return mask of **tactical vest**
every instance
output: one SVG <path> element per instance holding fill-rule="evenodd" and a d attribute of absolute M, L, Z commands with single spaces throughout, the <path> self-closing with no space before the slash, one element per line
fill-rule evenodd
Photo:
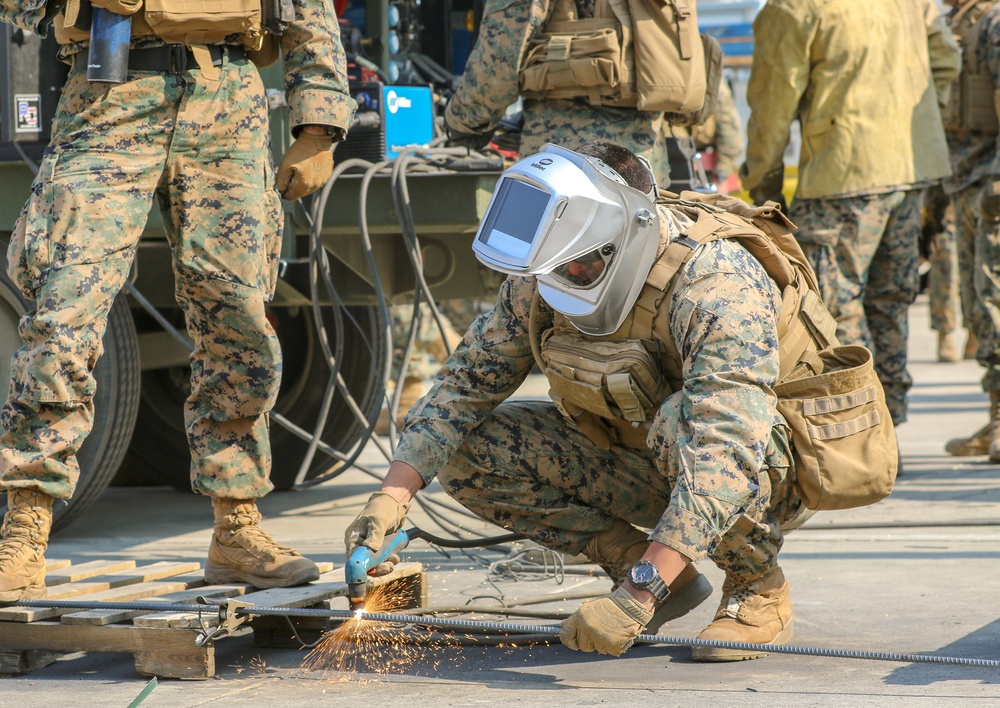
<path fill-rule="evenodd" d="M 279 48 L 275 37 L 281 34 L 294 17 L 294 7 L 291 0 L 212 0 L 212 13 L 205 13 L 206 3 L 187 0 L 144 0 L 143 5 L 132 17 L 131 32 L 133 37 L 155 36 L 167 43 L 192 46 L 220 44 L 228 37 L 238 36 L 252 61 L 259 66 L 267 66 L 277 59 Z M 56 40 L 61 44 L 88 41 L 90 30 L 77 28 L 81 7 L 81 0 L 68 0 L 64 9 L 55 19 L 54 24 Z"/>
<path fill-rule="evenodd" d="M 873 503 L 891 492 L 898 460 L 894 430 L 869 350 L 860 346 L 840 347 L 836 337 L 836 323 L 823 304 L 813 270 L 791 234 L 794 225 L 771 203 L 754 209 L 736 198 L 687 192 L 666 202 L 695 220 L 694 226 L 668 244 L 650 272 L 634 308 L 618 331 L 602 338 L 585 335 L 574 328 L 568 319 L 556 313 L 551 329 L 537 333 L 538 295 L 532 305 L 529 328 L 536 361 L 550 383 L 550 396 L 561 412 L 603 450 L 616 445 L 645 450 L 650 422 L 668 396 L 682 389 L 682 356 L 669 331 L 669 303 L 681 269 L 702 245 L 722 238 L 735 238 L 758 260 L 783 294 L 777 325 L 780 371 L 777 387 L 778 409 L 791 429 L 799 490 L 810 509 L 848 508 Z"/>
<path fill-rule="evenodd" d="M 998 119 L 1000 104 L 993 78 L 988 66 L 979 60 L 980 21 L 994 3 L 986 0 L 969 0 L 956 9 L 949 22 L 962 51 L 962 70 L 958 79 L 953 83 L 949 101 L 943 113 L 944 128 L 949 135 L 959 135 L 971 132 L 995 136 L 1000 130 Z"/>
<path fill-rule="evenodd" d="M 700 36 L 694 0 L 595 0 L 593 18 L 579 18 L 575 0 L 557 0 L 544 26 L 531 38 L 519 72 L 520 94 L 527 98 L 573 99 L 582 98 L 593 104 L 675 114 L 678 123 L 697 122 L 706 106 L 706 97 L 714 104 L 721 68 L 721 49 L 714 38 Z"/>

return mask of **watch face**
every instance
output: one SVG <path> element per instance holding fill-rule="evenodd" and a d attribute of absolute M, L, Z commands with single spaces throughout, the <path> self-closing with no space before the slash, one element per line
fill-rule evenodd
<path fill-rule="evenodd" d="M 652 581 L 655 571 L 653 565 L 641 564 L 635 566 L 631 570 L 631 579 L 635 585 L 636 584 L 644 586 L 645 585 Z"/>

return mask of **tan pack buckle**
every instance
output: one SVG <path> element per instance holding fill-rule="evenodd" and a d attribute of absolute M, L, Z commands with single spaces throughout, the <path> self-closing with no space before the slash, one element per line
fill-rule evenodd
<path fill-rule="evenodd" d="M 570 57 L 572 38 L 567 36 L 555 36 L 550 39 L 548 44 L 547 55 L 548 60 L 553 61 L 567 61 Z"/>
<path fill-rule="evenodd" d="M 180 74 L 186 72 L 188 68 L 188 50 L 187 45 L 179 44 L 168 45 L 170 52 L 170 74 Z"/>

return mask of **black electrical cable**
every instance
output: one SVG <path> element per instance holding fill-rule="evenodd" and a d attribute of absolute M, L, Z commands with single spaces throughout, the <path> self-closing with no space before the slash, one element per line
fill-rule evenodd
<path fill-rule="evenodd" d="M 384 331 L 388 345 L 387 357 L 382 361 L 376 373 L 381 385 L 378 394 L 372 398 L 378 403 L 371 415 L 367 417 L 361 411 L 360 420 L 367 426 L 353 454 L 341 460 L 341 465 L 311 479 L 300 481 L 294 488 L 299 490 L 320 484 L 334 478 L 355 464 L 365 445 L 372 435 L 377 419 L 377 412 L 385 395 L 385 382 L 387 378 L 387 364 L 391 354 L 392 344 L 391 322 L 387 304 L 367 226 L 367 188 L 376 173 L 387 166 L 388 162 L 375 163 L 354 159 L 340 164 L 332 177 L 324 187 L 314 212 L 313 235 L 319 244 L 324 258 L 326 253 L 321 240 L 322 219 L 330 192 L 336 179 L 347 169 L 360 166 L 366 167 L 366 172 L 359 191 L 359 224 L 377 302 L 378 326 Z M 352 398 L 338 373 L 338 386 L 348 398 Z M 324 273 L 328 289 L 333 287 L 327 263 Z M 369 348 L 373 361 L 379 361 L 370 345 Z M 316 445 L 321 449 L 328 447 L 320 440 Z M 359 415 L 359 407 L 354 414 Z"/>
<path fill-rule="evenodd" d="M 525 537 L 519 534 L 514 533 L 501 535 L 483 539 L 459 540 L 446 539 L 436 536 L 418 528 L 414 528 L 409 534 L 411 540 L 420 539 L 448 548 L 464 549 L 485 547 L 503 544 L 524 539 Z"/>

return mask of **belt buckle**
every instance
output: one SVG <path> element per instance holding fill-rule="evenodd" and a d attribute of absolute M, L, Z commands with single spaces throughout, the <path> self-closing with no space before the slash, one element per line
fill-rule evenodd
<path fill-rule="evenodd" d="M 170 73 L 175 74 L 180 74 L 186 72 L 188 67 L 188 57 L 187 46 L 182 44 L 174 44 L 169 45 L 170 51 Z"/>

